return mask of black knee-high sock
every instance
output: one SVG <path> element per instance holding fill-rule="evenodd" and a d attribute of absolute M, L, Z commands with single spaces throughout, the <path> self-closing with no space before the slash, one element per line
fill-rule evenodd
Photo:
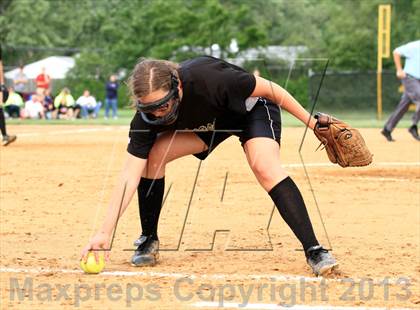
<path fill-rule="evenodd" d="M 139 211 L 142 229 L 142 234 L 148 236 L 152 236 L 153 239 L 158 240 L 157 230 L 158 226 L 159 216 L 161 211 L 164 192 L 164 177 L 160 179 L 150 179 L 142 177 L 139 184 L 138 189 Z"/>
<path fill-rule="evenodd" d="M 293 180 L 289 176 L 276 185 L 270 190 L 269 194 L 274 202 L 282 217 L 292 230 L 301 243 L 305 251 L 312 246 L 318 245 L 319 244 L 315 236 L 313 228 L 304 202 L 300 192 Z"/>
<path fill-rule="evenodd" d="M 0 108 L 0 130 L 3 137 L 5 137 L 7 135 L 5 123 L 5 119 L 4 115 L 3 108 Z"/>

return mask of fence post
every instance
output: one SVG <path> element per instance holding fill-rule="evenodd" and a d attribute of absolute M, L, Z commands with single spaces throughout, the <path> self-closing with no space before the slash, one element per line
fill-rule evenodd
<path fill-rule="evenodd" d="M 382 119 L 382 58 L 388 58 L 390 55 L 390 29 L 391 25 L 390 21 L 391 11 L 391 5 L 379 5 L 378 10 L 378 29 L 377 40 L 378 44 L 377 49 L 377 119 L 380 120 Z"/>

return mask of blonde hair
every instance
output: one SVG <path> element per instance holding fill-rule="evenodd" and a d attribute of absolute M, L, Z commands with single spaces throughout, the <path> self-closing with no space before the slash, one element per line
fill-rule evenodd
<path fill-rule="evenodd" d="M 145 96 L 154 91 L 162 89 L 168 92 L 171 88 L 171 76 L 173 75 L 178 78 L 178 73 L 179 65 L 173 62 L 164 60 L 149 59 L 141 58 L 134 68 L 128 80 L 128 85 L 132 98 L 136 103 L 137 98 Z"/>

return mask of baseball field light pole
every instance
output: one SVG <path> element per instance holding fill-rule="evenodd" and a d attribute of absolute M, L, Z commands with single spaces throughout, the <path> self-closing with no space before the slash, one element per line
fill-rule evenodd
<path fill-rule="evenodd" d="M 378 10 L 378 23 L 377 46 L 377 119 L 380 120 L 382 119 L 382 58 L 390 58 L 390 41 L 391 19 L 391 4 L 385 5 L 379 5 Z"/>

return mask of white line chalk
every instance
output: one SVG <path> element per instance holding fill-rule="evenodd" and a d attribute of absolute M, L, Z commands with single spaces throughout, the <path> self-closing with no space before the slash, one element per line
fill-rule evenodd
<path fill-rule="evenodd" d="M 400 284 L 401 278 L 396 278 L 386 277 L 377 279 L 373 278 L 333 278 L 311 277 L 297 275 L 277 274 L 199 274 L 179 273 L 152 271 L 105 271 L 100 273 L 103 276 L 115 276 L 138 277 L 148 277 L 181 278 L 186 278 L 202 280 L 237 280 L 241 281 L 258 280 L 266 280 L 290 282 L 321 282 L 323 281 L 333 283 L 342 283 L 348 285 L 349 281 L 356 283 L 367 280 L 372 281 L 372 284 L 383 284 L 386 278 L 388 284 Z M 74 269 L 42 268 L 26 268 L 4 267 L 0 267 L 0 273 L 11 273 L 44 274 L 49 274 L 53 273 L 62 274 L 83 274 L 82 270 Z M 410 280 L 407 277 L 403 279 Z"/>
<path fill-rule="evenodd" d="M 24 137 L 34 137 L 50 135 L 56 135 L 75 134 L 79 133 L 96 132 L 105 132 L 123 130 L 128 130 L 128 127 L 124 126 L 120 126 L 116 127 L 112 126 L 106 126 L 108 127 L 88 128 L 84 128 L 68 130 L 59 130 L 53 131 L 39 132 L 19 133 L 18 136 L 19 138 Z"/>

